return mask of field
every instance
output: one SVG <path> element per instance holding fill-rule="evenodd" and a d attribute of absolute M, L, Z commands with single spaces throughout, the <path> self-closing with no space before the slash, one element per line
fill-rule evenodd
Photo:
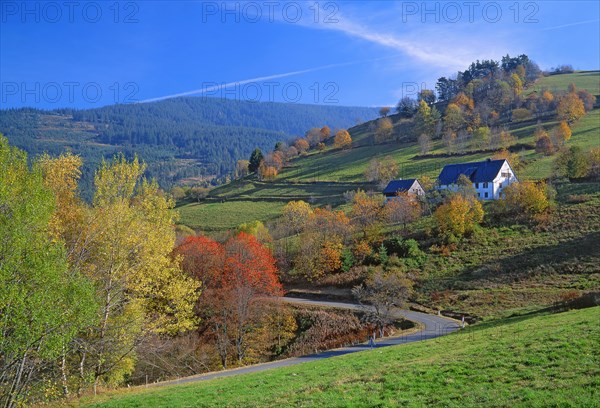
<path fill-rule="evenodd" d="M 255 220 L 268 221 L 278 217 L 278 211 L 287 201 L 301 199 L 318 206 L 329 205 L 336 207 L 345 203 L 342 194 L 346 191 L 359 189 L 378 190 L 377 186 L 365 182 L 364 173 L 371 159 L 390 156 L 398 163 L 400 178 L 436 177 L 445 164 L 483 160 L 491 156 L 490 152 L 469 153 L 450 156 L 445 155 L 441 141 L 435 141 L 428 156 L 420 157 L 417 143 L 404 141 L 411 127 L 401 120 L 395 125 L 401 141 L 387 144 L 372 144 L 373 134 L 369 129 L 369 122 L 350 129 L 354 147 L 349 150 L 338 150 L 330 147 L 321 152 L 314 152 L 294 160 L 271 182 L 262 182 L 253 177 L 248 177 L 214 189 L 205 204 L 187 204 L 180 207 L 181 223 L 198 230 L 217 231 L 235 227 L 241 223 Z M 521 179 L 542 179 L 550 176 L 554 157 L 542 155 L 534 151 L 534 132 L 538 124 L 535 119 L 509 124 L 510 131 L 518 139 L 517 143 L 523 148 L 518 152 L 526 165 L 518 174 Z M 596 95 L 600 95 L 600 73 L 595 71 L 551 76 L 540 79 L 533 89 L 565 90 L 572 81 L 578 88 L 585 89 Z M 600 145 L 600 109 L 595 109 L 574 125 L 572 139 L 567 143 L 587 149 Z M 542 124 L 548 131 L 557 125 L 556 118 L 546 118 Z M 225 205 L 214 205 L 215 201 L 225 201 Z"/>
<path fill-rule="evenodd" d="M 89 398 L 81 401 L 84 407 L 178 407 L 201 406 L 205 407 L 290 406 L 398 406 L 419 407 L 426 406 L 471 407 L 538 406 L 591 407 L 597 405 L 600 374 L 598 348 L 600 307 L 552 314 L 539 312 L 476 325 L 454 334 L 433 340 L 374 350 L 303 365 L 186 385 L 124 391 L 99 396 L 96 400 Z"/>
<path fill-rule="evenodd" d="M 181 217 L 184 221 L 184 224 L 192 228 L 203 231 L 222 231 L 234 229 L 244 222 L 252 221 L 248 219 L 248 210 L 251 209 L 254 219 L 265 221 L 278 217 L 284 204 L 283 202 L 261 201 L 230 201 L 226 202 L 203 203 L 201 204 L 195 203 L 189 203 L 177 208 Z"/>

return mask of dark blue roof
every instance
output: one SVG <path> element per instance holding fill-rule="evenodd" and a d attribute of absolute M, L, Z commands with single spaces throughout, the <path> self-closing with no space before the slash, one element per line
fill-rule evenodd
<path fill-rule="evenodd" d="M 488 160 L 480 162 L 464 163 L 446 165 L 441 172 L 438 178 L 440 184 L 443 185 L 455 184 L 462 173 L 469 178 L 473 183 L 492 182 L 499 172 L 505 160 L 501 159 L 502 160 Z"/>
<path fill-rule="evenodd" d="M 389 183 L 383 191 L 384 194 L 394 194 L 398 192 L 404 192 L 408 191 L 415 181 L 417 179 L 402 179 L 398 180 L 393 180 L 389 182 Z"/>

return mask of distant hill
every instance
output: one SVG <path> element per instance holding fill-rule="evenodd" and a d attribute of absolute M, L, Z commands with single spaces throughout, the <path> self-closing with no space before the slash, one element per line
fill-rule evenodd
<path fill-rule="evenodd" d="M 198 97 L 188 97 L 141 104 L 115 105 L 85 110 L 58 109 L 49 111 L 32 109 L 0 110 L 0 131 L 6 135 L 11 143 L 34 155 L 45 152 L 55 155 L 69 149 L 84 157 L 84 190 L 90 190 L 93 172 L 102 158 L 122 150 L 128 157 L 136 154 L 148 164 L 150 176 L 155 177 L 164 188 L 169 188 L 173 183 L 185 178 L 218 179 L 233 171 L 237 159 L 247 158 L 255 147 L 269 151 L 279 141 L 302 135 L 310 128 L 327 125 L 333 128 L 346 128 L 375 117 L 378 111 L 374 108 L 254 102 Z"/>

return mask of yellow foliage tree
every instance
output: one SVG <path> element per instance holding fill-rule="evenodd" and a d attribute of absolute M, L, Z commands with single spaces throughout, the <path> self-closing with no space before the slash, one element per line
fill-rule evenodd
<path fill-rule="evenodd" d="M 567 122 L 563 120 L 555 130 L 555 132 L 556 138 L 558 142 L 563 144 L 571 138 L 572 133 L 571 129 L 567 123 Z"/>
<path fill-rule="evenodd" d="M 503 198 L 496 203 L 501 212 L 507 213 L 516 216 L 522 216 L 531 217 L 543 212 L 549 207 L 550 203 L 546 191 L 546 187 L 545 183 L 524 182 L 514 183 L 504 189 L 503 194 Z"/>
<path fill-rule="evenodd" d="M 96 298 L 100 306 L 97 312 L 97 324 L 89 328 L 77 341 L 79 358 L 83 363 L 78 369 L 82 378 L 91 377 L 95 387 L 101 382 L 116 384 L 133 370 L 135 347 L 147 333 L 173 334 L 194 328 L 196 322 L 194 307 L 198 294 L 199 282 L 183 274 L 177 258 L 173 259 L 171 255 L 175 242 L 175 223 L 174 202 L 163 193 L 155 182 L 149 182 L 141 178 L 146 167 L 136 159 L 130 162 L 120 154 L 111 163 L 103 162 L 95 177 L 96 192 L 91 207 L 84 205 L 74 193 L 81 162 L 78 157 L 67 154 L 55 159 L 44 156 L 40 162 L 47 183 L 60 198 L 66 207 L 78 214 L 75 222 L 61 211 L 57 211 L 55 232 L 64 236 L 77 238 L 66 241 L 69 265 L 79 270 L 93 282 L 96 289 Z"/>
<path fill-rule="evenodd" d="M 570 93 L 560 98 L 557 109 L 557 113 L 560 119 L 569 123 L 569 124 L 575 122 L 580 118 L 585 115 L 585 109 L 583 103 L 576 93 Z"/>
<path fill-rule="evenodd" d="M 334 147 L 344 149 L 350 148 L 352 144 L 352 140 L 350 135 L 348 131 L 343 129 L 337 132 L 334 139 Z"/>
<path fill-rule="evenodd" d="M 449 201 L 443 204 L 435 211 L 434 215 L 440 232 L 443 236 L 460 238 L 472 232 L 477 225 L 483 220 L 484 212 L 481 203 L 474 199 L 468 199 L 459 194 L 454 194 Z"/>
<path fill-rule="evenodd" d="M 283 208 L 283 221 L 289 230 L 295 234 L 299 234 L 304 228 L 309 218 L 313 211 L 309 204 L 301 200 L 299 201 L 289 201 Z"/>

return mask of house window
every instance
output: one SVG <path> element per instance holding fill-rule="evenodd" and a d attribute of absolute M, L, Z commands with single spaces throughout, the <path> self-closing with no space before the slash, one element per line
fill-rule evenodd
<path fill-rule="evenodd" d="M 483 188 L 488 188 L 488 182 L 484 182 L 483 184 Z"/>
<path fill-rule="evenodd" d="M 481 198 L 481 193 L 477 193 L 478 198 Z"/>
<path fill-rule="evenodd" d="M 509 178 L 511 177 L 511 173 L 509 172 L 502 172 L 501 175 L 502 177 Z"/>
<path fill-rule="evenodd" d="M 488 194 L 489 196 L 488 192 L 485 192 L 485 198 L 488 198 Z"/>
<path fill-rule="evenodd" d="M 479 187 L 479 183 L 476 183 L 475 187 L 478 189 Z"/>

